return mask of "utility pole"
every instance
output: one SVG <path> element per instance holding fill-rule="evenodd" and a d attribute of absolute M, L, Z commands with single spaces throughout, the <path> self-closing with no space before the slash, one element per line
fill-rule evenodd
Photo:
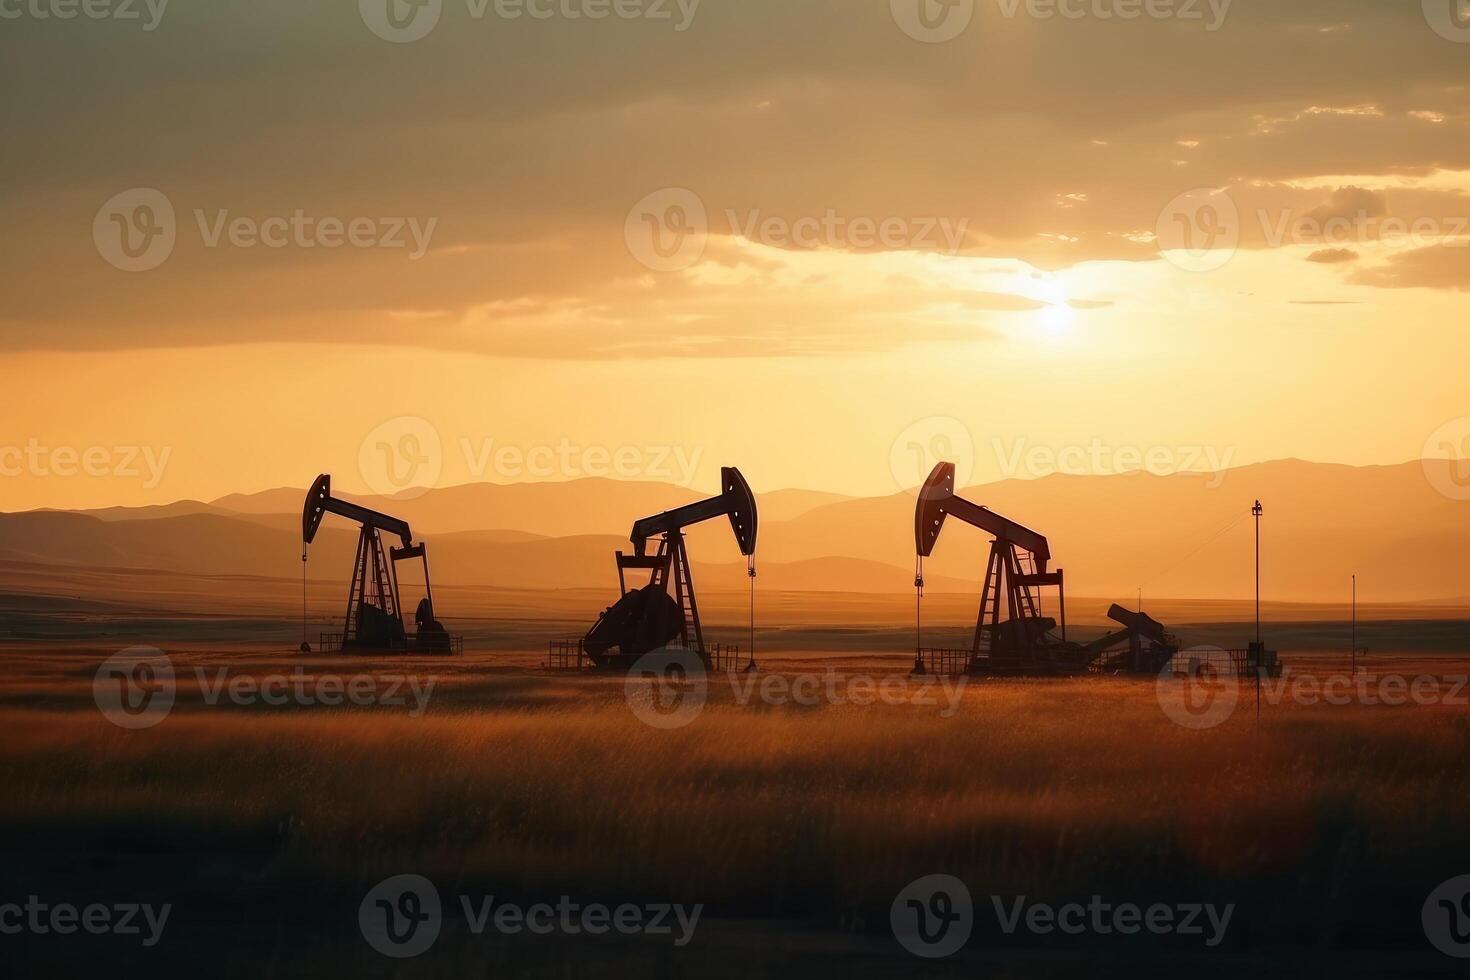
<path fill-rule="evenodd" d="M 1352 675 L 1356 677 L 1356 659 L 1357 655 L 1356 632 L 1356 574 L 1352 574 L 1352 630 L 1351 634 L 1352 640 L 1351 660 L 1352 666 Z"/>
<path fill-rule="evenodd" d="M 1261 674 L 1264 668 L 1264 646 L 1262 641 L 1260 607 L 1260 521 L 1263 511 L 1262 503 L 1257 499 L 1252 509 L 1255 526 L 1255 596 L 1256 640 L 1252 647 L 1250 659 L 1254 667 L 1256 690 L 1256 717 L 1259 724 L 1261 707 Z"/>
<path fill-rule="evenodd" d="M 1255 607 L 1256 629 L 1256 642 L 1259 647 L 1261 643 L 1260 588 L 1260 520 L 1263 513 L 1262 503 L 1257 499 L 1252 509 L 1255 525 Z"/>

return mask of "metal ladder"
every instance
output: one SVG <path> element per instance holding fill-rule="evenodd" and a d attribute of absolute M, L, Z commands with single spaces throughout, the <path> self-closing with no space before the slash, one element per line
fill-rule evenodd
<path fill-rule="evenodd" d="M 1021 587 L 1022 602 L 1025 608 L 1025 614 L 1034 619 L 1040 617 L 1041 609 L 1039 587 L 1026 585 Z M 1023 552 L 1018 549 L 1012 549 L 1015 557 L 1017 571 L 1022 575 L 1031 575 L 1036 573 L 1035 556 L 1028 552 Z"/>
<path fill-rule="evenodd" d="M 693 649 L 702 654 L 705 653 L 701 627 L 698 620 L 696 604 L 686 554 L 681 546 L 675 570 L 677 587 L 683 619 L 683 635 L 686 647 Z M 695 645 L 690 646 L 690 637 L 692 633 Z"/>

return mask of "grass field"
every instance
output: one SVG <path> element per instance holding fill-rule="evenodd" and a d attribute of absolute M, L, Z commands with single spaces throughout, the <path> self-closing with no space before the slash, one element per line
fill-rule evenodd
<path fill-rule="evenodd" d="M 1344 971 L 1401 962 L 1428 974 L 1454 965 L 1425 943 L 1419 908 L 1438 882 L 1470 870 L 1464 819 L 1470 796 L 1470 714 L 1462 704 L 1268 704 L 1257 724 L 1252 690 L 1223 724 L 1199 731 L 1170 721 L 1154 680 L 975 681 L 962 688 L 906 684 L 901 658 L 806 657 L 763 662 L 764 696 L 743 677 L 712 679 L 703 711 L 679 729 L 651 727 L 634 714 L 622 678 L 555 675 L 535 669 L 535 657 L 474 656 L 454 661 L 304 661 L 260 649 L 170 653 L 179 683 L 173 710 L 154 727 L 128 732 L 105 719 L 93 700 L 93 676 L 109 650 L 67 651 L 8 650 L 0 686 L 9 893 L 85 898 L 145 894 L 176 906 L 166 940 L 152 950 L 106 948 L 132 969 L 180 968 L 201 949 L 231 949 L 258 976 L 263 955 L 282 976 L 345 960 L 374 975 L 399 968 L 368 950 L 356 933 L 357 902 L 377 880 L 407 871 L 430 877 L 444 894 L 493 895 L 518 901 L 678 902 L 705 906 L 703 930 L 686 950 L 628 940 L 611 956 L 587 940 L 546 945 L 465 935 L 452 929 L 414 973 L 495 963 L 504 971 L 639 969 L 694 976 L 777 955 L 782 969 L 844 972 L 918 968 L 889 934 L 889 905 L 908 881 L 939 871 L 964 879 L 980 907 L 994 894 L 1060 904 L 1098 894 L 1113 902 L 1207 902 L 1237 906 L 1227 938 L 1216 950 L 1178 936 L 1078 939 L 1004 934 L 982 913 L 966 955 L 986 969 L 1079 970 L 1103 953 L 1125 964 L 1233 972 L 1262 954 L 1341 962 Z M 410 674 L 428 698 L 422 709 L 403 682 L 404 704 L 264 704 L 254 695 L 205 697 L 220 678 L 287 676 L 301 664 L 306 691 L 323 677 L 363 674 L 386 696 L 390 678 Z M 1374 672 L 1435 676 L 1433 701 L 1444 702 L 1470 662 L 1401 658 L 1377 661 Z M 60 945 L 31 939 L 20 959 L 44 973 L 94 943 L 120 943 L 117 936 Z M 805 674 L 825 693 L 798 704 L 787 685 Z M 1305 657 L 1295 669 L 1324 674 L 1335 665 Z"/>

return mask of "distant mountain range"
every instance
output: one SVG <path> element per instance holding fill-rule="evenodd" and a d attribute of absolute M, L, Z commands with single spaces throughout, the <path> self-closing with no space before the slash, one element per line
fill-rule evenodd
<path fill-rule="evenodd" d="M 1287 459 L 1210 474 L 1090 476 L 1055 475 L 1032 481 L 1008 480 L 968 489 L 964 496 L 1048 535 L 1056 565 L 1065 569 L 1069 594 L 1133 599 L 1140 586 L 1147 597 L 1238 599 L 1252 595 L 1253 541 L 1249 507 L 1259 497 L 1266 508 L 1261 527 L 1263 592 L 1272 599 L 1310 602 L 1343 600 L 1355 571 L 1365 601 L 1422 601 L 1470 594 L 1470 502 L 1443 497 L 1426 479 L 1425 466 L 1449 466 L 1448 461 L 1360 468 Z M 399 498 L 349 497 L 406 519 L 427 543 L 436 584 L 545 589 L 615 586 L 612 552 L 624 547 L 633 520 L 695 500 L 700 494 L 667 484 L 589 479 L 562 483 L 462 485 Z M 300 574 L 300 511 L 304 489 L 283 488 L 207 502 L 184 501 L 155 507 L 0 514 L 0 559 L 44 564 L 293 578 Z M 758 495 L 761 523 L 758 553 L 763 589 L 903 593 L 913 583 L 913 494 L 858 498 L 807 490 L 779 490 Z M 973 528 L 951 524 L 925 569 L 931 591 L 975 591 L 988 538 Z M 725 521 L 713 521 L 689 532 L 698 585 L 719 589 L 744 589 L 744 567 Z M 309 554 L 312 578 L 346 577 L 356 536 L 353 526 L 330 515 Z"/>

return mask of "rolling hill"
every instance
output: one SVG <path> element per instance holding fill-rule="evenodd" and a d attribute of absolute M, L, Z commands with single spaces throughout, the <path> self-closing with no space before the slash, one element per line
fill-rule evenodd
<path fill-rule="evenodd" d="M 1252 594 L 1252 532 L 1249 507 L 1259 496 L 1267 508 L 1262 527 L 1263 591 L 1273 599 L 1307 602 L 1341 600 L 1355 571 L 1364 601 L 1426 601 L 1470 593 L 1470 502 L 1445 498 L 1426 480 L 1422 463 L 1360 468 L 1286 460 L 1204 475 L 1051 476 L 1033 481 L 1008 480 L 966 490 L 964 495 L 1048 535 L 1056 565 L 1066 569 L 1069 594 L 1131 598 L 1140 586 L 1148 597 L 1241 599 Z M 475 484 L 432 490 L 411 499 L 352 498 L 408 519 L 429 546 L 435 582 L 450 585 L 548 589 L 614 586 L 613 551 L 627 547 L 626 531 L 635 518 L 689 502 L 697 495 L 678 486 L 591 479 L 560 483 L 507 485 Z M 0 558 L 20 562 L 293 578 L 300 574 L 299 507 L 303 491 L 286 488 L 211 501 L 80 513 L 41 511 L 0 515 Z M 854 498 L 812 491 L 786 490 L 760 495 L 761 530 L 758 554 L 763 589 L 904 593 L 913 587 L 912 494 Z M 973 528 L 949 526 L 925 569 L 930 591 L 973 591 L 988 538 Z M 724 520 L 690 529 L 690 547 L 704 588 L 744 589 L 744 569 Z M 350 524 L 329 517 L 311 551 L 311 577 L 346 578 L 357 534 Z"/>

